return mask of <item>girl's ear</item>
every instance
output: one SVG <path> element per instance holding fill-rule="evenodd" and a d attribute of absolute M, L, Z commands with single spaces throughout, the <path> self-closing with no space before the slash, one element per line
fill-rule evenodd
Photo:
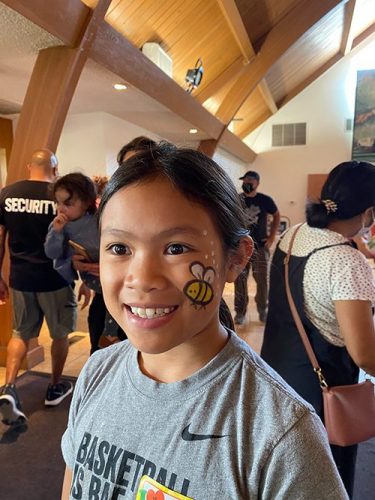
<path fill-rule="evenodd" d="M 249 261 L 253 252 L 254 245 L 251 236 L 247 236 L 242 238 L 241 238 L 238 249 L 232 253 L 230 257 L 228 269 L 226 277 L 226 282 L 234 282 L 245 267 Z"/>

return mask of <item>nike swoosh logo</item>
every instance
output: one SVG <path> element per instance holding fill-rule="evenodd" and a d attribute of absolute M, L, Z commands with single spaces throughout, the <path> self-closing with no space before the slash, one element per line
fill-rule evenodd
<path fill-rule="evenodd" d="M 189 432 L 190 422 L 183 430 L 181 436 L 183 440 L 188 441 L 195 441 L 211 439 L 215 439 L 225 437 L 228 435 L 223 435 L 203 434 L 194 434 Z"/>

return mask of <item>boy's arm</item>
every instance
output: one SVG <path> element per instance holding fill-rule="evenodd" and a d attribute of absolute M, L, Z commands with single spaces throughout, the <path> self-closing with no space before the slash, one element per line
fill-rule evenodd
<path fill-rule="evenodd" d="M 51 259 L 59 259 L 66 258 L 65 251 L 66 244 L 65 241 L 65 235 L 63 231 L 58 232 L 54 230 L 52 222 L 49 227 L 48 231 L 44 245 L 44 250 L 47 257 Z"/>
<path fill-rule="evenodd" d="M 280 220 L 280 213 L 278 210 L 273 214 L 272 215 L 272 220 L 270 228 L 270 233 L 265 244 L 266 247 L 269 248 L 271 247 L 275 239 L 277 232 L 279 228 Z"/>

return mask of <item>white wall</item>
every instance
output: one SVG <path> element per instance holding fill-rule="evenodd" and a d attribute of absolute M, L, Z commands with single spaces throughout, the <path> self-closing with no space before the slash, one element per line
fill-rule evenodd
<path fill-rule="evenodd" d="M 258 155 L 250 168 L 259 172 L 261 179 L 260 191 L 272 196 L 279 207 L 281 214 L 290 217 L 292 224 L 304 219 L 304 211 L 307 188 L 307 175 L 317 173 L 327 173 L 338 163 L 351 159 L 352 132 L 345 132 L 345 119 L 353 118 L 356 80 L 356 70 L 374 68 L 373 54 L 375 50 L 375 41 L 360 50 L 357 50 L 341 61 L 281 109 L 260 127 L 247 137 L 245 141 Z M 307 145 L 300 146 L 271 148 L 272 124 L 307 122 Z"/>
<path fill-rule="evenodd" d="M 231 178 L 239 192 L 242 182 L 238 178 L 243 175 L 249 169 L 249 165 L 243 162 L 226 151 L 219 148 L 214 154 L 213 158 L 227 173 Z"/>
<path fill-rule="evenodd" d="M 139 135 L 146 135 L 151 138 L 158 140 L 156 136 L 148 131 L 107 113 L 99 112 L 98 113 L 76 114 L 68 115 L 62 133 L 56 153 L 59 160 L 59 170 L 61 175 L 74 171 L 80 171 L 90 176 L 95 175 L 111 175 L 117 166 L 116 159 L 117 154 L 123 145 Z"/>
<path fill-rule="evenodd" d="M 157 141 L 162 138 L 149 131 L 104 112 L 68 115 L 62 133 L 56 153 L 59 160 L 59 170 L 61 175 L 74 171 L 80 171 L 90 176 L 95 175 L 112 175 L 117 166 L 116 157 L 122 146 L 137 136 L 145 135 Z M 247 168 L 246 164 L 220 148 L 213 158 L 227 171 L 239 190 L 240 186 L 238 179 Z M 179 146 L 195 148 L 199 146 L 197 142 L 192 141 Z"/>

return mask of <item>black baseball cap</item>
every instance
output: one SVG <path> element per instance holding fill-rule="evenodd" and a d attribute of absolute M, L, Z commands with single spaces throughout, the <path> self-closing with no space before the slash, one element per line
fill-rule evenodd
<path fill-rule="evenodd" d="M 243 176 L 238 179 L 242 180 L 249 177 L 256 179 L 259 183 L 260 178 L 259 174 L 255 171 L 247 171 Z"/>

